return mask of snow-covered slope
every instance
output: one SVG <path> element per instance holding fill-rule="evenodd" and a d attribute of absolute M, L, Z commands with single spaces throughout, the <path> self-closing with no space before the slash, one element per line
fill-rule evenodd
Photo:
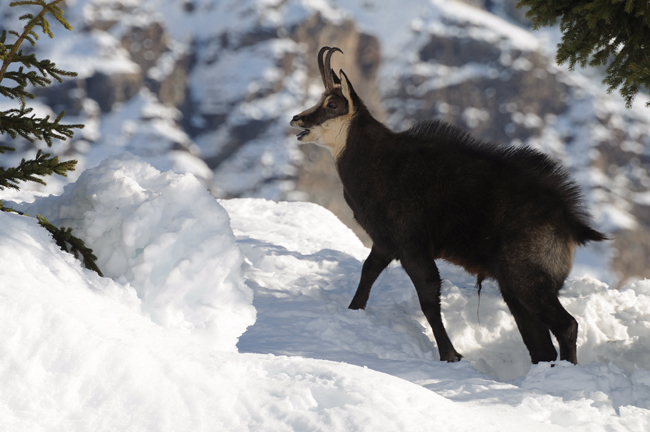
<path fill-rule="evenodd" d="M 0 257 L 2 264 L 0 290 L 2 320 L 0 324 L 0 428 L 5 432 L 44 431 L 210 431 L 301 430 L 308 431 L 382 430 L 389 424 L 397 430 L 439 429 L 474 430 L 466 420 L 472 410 L 409 382 L 367 369 L 332 362 L 266 355 L 224 353 L 211 350 L 179 334 L 168 331 L 117 301 L 114 295 L 120 291 L 128 292 L 128 287 L 83 270 L 69 255 L 63 253 L 50 241 L 46 232 L 24 217 L 2 214 Z M 479 415 L 486 430 L 501 430 L 506 420 Z M 539 423 L 535 430 L 544 430 Z"/>
<path fill-rule="evenodd" d="M 531 365 L 512 319 L 494 286 L 486 283 L 479 303 L 471 278 L 458 269 L 442 264 L 444 317 L 451 338 L 466 359 L 454 364 L 440 362 L 411 285 L 400 266 L 392 265 L 376 282 L 366 311 L 347 310 L 367 249 L 330 212 L 314 204 L 245 199 L 216 201 L 204 198 L 192 174 L 161 173 L 130 154 L 106 160 L 84 174 L 59 197 L 37 199 L 31 209 L 47 202 L 53 219 L 74 207 L 80 234 L 99 252 L 106 270 L 120 268 L 121 275 L 103 278 L 81 267 L 75 259 L 60 250 L 31 218 L 0 213 L 0 431 L 259 431 L 410 431 L 433 430 L 474 431 L 646 431 L 650 425 L 650 282 L 640 281 L 618 292 L 587 276 L 569 279 L 561 300 L 580 323 L 578 367 L 566 363 Z M 180 311 L 194 326 L 207 307 L 213 311 L 212 322 L 215 327 L 234 325 L 239 331 L 238 353 L 221 350 L 232 342 L 232 334 L 210 333 L 212 344 L 159 318 L 161 311 Z M 229 283 L 194 273 L 201 266 L 217 275 L 232 274 Z M 135 276 L 150 268 L 148 283 Z M 139 253 L 128 245 L 144 239 Z M 255 321 L 244 315 L 254 307 L 257 311 Z M 159 294 L 154 303 L 148 301 L 157 288 Z M 166 254 L 154 253 L 164 243 Z M 192 199 L 191 209 L 182 205 Z"/>
<path fill-rule="evenodd" d="M 430 371 L 431 360 L 438 359 L 430 328 L 420 310 L 418 300 L 408 276 L 397 263 L 393 263 L 375 283 L 366 311 L 349 311 L 347 307 L 358 283 L 362 263 L 369 252 L 351 232 L 322 207 L 305 203 L 278 203 L 255 199 L 221 200 L 231 217 L 231 223 L 239 244 L 248 260 L 248 284 L 254 289 L 257 321 L 240 339 L 239 350 L 254 352 L 295 353 L 310 357 L 342 360 L 414 379 L 416 368 L 412 362 L 419 363 Z M 581 365 L 596 362 L 615 365 L 632 373 L 638 368 L 650 370 L 650 341 L 638 330 L 650 323 L 650 281 L 641 281 L 619 290 L 610 289 L 607 285 L 586 275 L 571 277 L 562 292 L 561 300 L 567 309 L 579 321 L 578 356 Z M 487 281 L 479 299 L 474 278 L 459 268 L 441 261 L 440 268 L 443 281 L 442 309 L 450 337 L 457 348 L 474 367 L 501 380 L 513 379 L 529 372 L 530 359 L 514 322 L 494 283 Z M 278 327 L 289 331 L 297 327 L 302 330 L 291 339 L 278 336 Z"/>

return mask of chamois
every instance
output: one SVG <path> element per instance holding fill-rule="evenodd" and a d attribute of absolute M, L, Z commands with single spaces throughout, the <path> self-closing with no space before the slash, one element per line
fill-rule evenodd
<path fill-rule="evenodd" d="M 561 359 L 577 364 L 576 346 L 578 323 L 561 305 L 557 295 L 571 269 L 575 247 L 589 242 L 606 240 L 606 236 L 590 227 L 590 217 L 585 209 L 579 188 L 570 178 L 568 172 L 545 155 L 531 148 L 500 146 L 479 141 L 458 128 L 439 120 L 422 122 L 403 132 L 394 132 L 373 117 L 355 91 L 342 69 L 338 77 L 330 67 L 330 56 L 340 48 L 323 47 L 318 54 L 318 63 L 325 90 L 317 104 L 293 117 L 290 125 L 301 130 L 296 136 L 300 142 L 312 142 L 331 149 L 344 190 L 344 198 L 353 211 L 355 218 L 372 239 L 372 250 L 363 265 L 359 284 L 349 309 L 365 309 L 373 282 L 391 261 L 398 259 L 415 286 L 422 310 L 432 328 L 441 360 L 455 362 L 462 358 L 450 341 L 441 319 L 440 296 L 441 278 L 434 259 L 442 259 L 462 267 L 477 277 L 477 286 L 487 277 L 497 281 L 503 298 L 513 315 L 533 363 L 557 360 L 557 355 L 549 331 L 557 338 Z"/>

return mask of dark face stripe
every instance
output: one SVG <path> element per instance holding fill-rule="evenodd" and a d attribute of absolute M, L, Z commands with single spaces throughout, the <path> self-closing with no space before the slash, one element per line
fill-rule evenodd
<path fill-rule="evenodd" d="M 301 119 L 296 126 L 303 127 L 308 129 L 321 124 L 328 120 L 344 115 L 348 114 L 349 110 L 347 99 L 343 97 L 339 87 L 335 87 L 333 90 L 323 93 L 318 103 L 312 107 L 299 114 Z M 327 105 L 331 100 L 338 104 L 338 108 L 336 109 L 327 108 Z"/>

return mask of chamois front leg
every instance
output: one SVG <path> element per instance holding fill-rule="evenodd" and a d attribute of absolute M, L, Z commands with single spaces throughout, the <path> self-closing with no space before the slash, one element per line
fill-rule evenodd
<path fill-rule="evenodd" d="M 360 309 L 365 309 L 369 296 L 371 288 L 373 284 L 379 275 L 390 263 L 395 258 L 392 256 L 384 252 L 374 244 L 370 253 L 363 266 L 359 285 L 353 298 L 349 306 L 349 309 L 357 310 Z"/>
<path fill-rule="evenodd" d="M 424 314 L 432 329 L 439 351 L 440 361 L 456 362 L 461 360 L 462 355 L 457 352 L 447 334 L 442 320 L 440 303 L 441 283 L 439 272 L 434 260 L 430 257 L 428 253 L 425 252 L 421 253 L 413 253 L 400 257 L 402 265 L 412 281 L 416 289 L 421 307 Z"/>

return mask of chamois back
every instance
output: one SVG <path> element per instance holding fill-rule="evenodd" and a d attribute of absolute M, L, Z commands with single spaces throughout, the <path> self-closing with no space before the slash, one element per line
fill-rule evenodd
<path fill-rule="evenodd" d="M 419 122 L 407 130 L 397 134 L 399 145 L 406 146 L 405 151 L 413 152 L 418 146 L 423 146 L 452 160 L 454 154 L 466 161 L 459 164 L 472 165 L 470 161 L 476 160 L 492 162 L 494 169 L 511 173 L 511 177 L 537 189 L 547 190 L 552 196 L 553 204 L 542 201 L 538 203 L 540 207 L 556 205 L 565 210 L 566 222 L 573 239 L 579 245 L 583 245 L 589 241 L 601 241 L 607 239 L 605 235 L 589 228 L 590 216 L 584 204 L 584 200 L 579 186 L 574 182 L 567 170 L 544 153 L 527 146 L 506 146 L 478 140 L 458 127 L 438 119 Z M 517 189 L 516 185 L 512 185 L 513 192 Z M 466 175 L 473 176 L 473 172 L 467 172 Z"/>

